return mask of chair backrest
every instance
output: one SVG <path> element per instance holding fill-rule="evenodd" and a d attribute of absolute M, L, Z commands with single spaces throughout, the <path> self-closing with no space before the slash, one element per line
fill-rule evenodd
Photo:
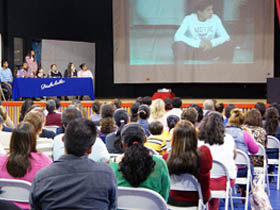
<path fill-rule="evenodd" d="M 237 150 L 237 155 L 235 161 L 236 165 L 249 165 L 250 167 L 250 161 L 249 157 L 246 153 L 241 150 L 237 149 L 236 152 Z"/>
<path fill-rule="evenodd" d="M 43 153 L 52 159 L 53 153 L 53 141 L 52 139 L 44 138 L 39 138 L 38 140 L 37 138 L 36 150 L 37 148 L 38 152 L 42 152 Z"/>
<path fill-rule="evenodd" d="M 57 128 L 59 128 L 59 126 L 45 126 L 44 128 L 47 130 L 52 131 L 56 133 Z"/>
<path fill-rule="evenodd" d="M 258 153 L 257 153 L 253 155 L 259 156 L 263 156 L 266 161 L 266 151 L 263 145 L 259 143 L 257 143 L 257 144 L 259 148 L 259 149 Z"/>
<path fill-rule="evenodd" d="M 168 210 L 167 204 L 166 203 L 162 196 L 156 192 L 149 189 L 143 188 L 123 187 L 118 187 L 118 209 L 124 209 L 131 210 L 129 209 L 145 210 L 149 209 L 154 210 Z"/>
<path fill-rule="evenodd" d="M 276 137 L 269 135 L 267 137 L 268 142 L 267 143 L 267 148 L 272 149 L 280 149 L 280 142 Z"/>
<path fill-rule="evenodd" d="M 224 164 L 216 160 L 213 160 L 213 163 L 212 168 L 210 172 L 210 176 L 211 178 L 226 176 L 228 181 L 229 179 L 229 174 L 227 169 Z"/>
<path fill-rule="evenodd" d="M 21 180 L 7 179 L 0 179 L 0 200 L 4 200 L 13 202 L 17 202 L 28 203 L 29 201 L 29 197 L 31 185 L 31 183 L 26 181 Z"/>

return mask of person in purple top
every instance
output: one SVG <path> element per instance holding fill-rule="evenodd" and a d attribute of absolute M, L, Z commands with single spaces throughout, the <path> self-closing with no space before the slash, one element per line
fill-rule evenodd
<path fill-rule="evenodd" d="M 17 77 L 20 78 L 33 78 L 33 74 L 32 70 L 29 69 L 27 62 L 24 62 L 22 68 L 23 69 L 20 69 L 17 73 Z"/>

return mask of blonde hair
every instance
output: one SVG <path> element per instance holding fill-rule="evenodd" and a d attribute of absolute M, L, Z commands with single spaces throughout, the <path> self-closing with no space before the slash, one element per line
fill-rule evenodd
<path fill-rule="evenodd" d="M 165 110 L 165 104 L 163 100 L 161 99 L 157 99 L 153 101 L 150 107 L 151 111 L 151 116 L 156 120 L 162 118 L 165 114 L 166 113 Z"/>
<path fill-rule="evenodd" d="M 234 109 L 230 112 L 229 124 L 235 126 L 240 126 L 244 123 L 245 119 L 245 117 L 241 109 L 236 108 Z"/>

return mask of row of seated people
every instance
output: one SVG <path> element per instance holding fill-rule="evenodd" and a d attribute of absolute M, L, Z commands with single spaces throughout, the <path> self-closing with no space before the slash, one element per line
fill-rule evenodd
<path fill-rule="evenodd" d="M 254 137 L 257 135 L 242 127 L 244 120 L 247 126 L 252 126 L 248 119 L 252 113 L 255 120 L 263 122 L 260 112 L 254 109 L 248 112 L 245 119 L 241 111 L 232 107 L 227 127 L 224 126 L 224 120 L 221 114 L 213 111 L 213 101 L 204 104 L 205 115 L 201 122 L 197 124 L 198 112 L 191 108 L 181 111 L 180 117 L 172 114 L 164 116 L 168 124 L 172 129 L 169 133 L 169 127 L 166 131 L 159 118 L 149 122 L 148 119 L 150 106 L 153 114 L 153 104 L 158 103 L 162 104 L 162 100 L 155 100 L 151 106 L 136 103 L 138 116 L 135 120 L 131 111 L 131 118 L 126 111 L 120 109 L 114 110 L 112 116 L 115 121 L 112 134 L 105 135 L 105 145 L 100 138 L 94 139 L 96 135 L 103 137 L 102 129 L 103 123 L 108 124 L 108 110 L 115 106 L 108 104 L 102 106 L 100 126 L 96 134 L 96 116 L 92 116 L 92 121 L 82 120 L 82 113 L 72 105 L 62 113 L 62 125 L 64 134 L 57 135 L 54 140 L 53 154 L 54 162 L 48 167 L 37 174 L 38 170 L 45 167 L 51 163 L 51 159 L 47 158 L 44 154 L 36 152 L 36 143 L 38 144 L 38 137 L 45 123 L 45 115 L 40 107 L 33 107 L 24 117 L 23 122 L 16 127 L 13 131 L 9 145 L 9 155 L 3 156 L 2 169 L 6 170 L 4 178 L 18 178 L 33 182 L 30 203 L 33 209 L 45 206 L 58 209 L 71 207 L 82 208 L 94 206 L 99 209 L 116 209 L 116 183 L 120 186 L 145 187 L 160 193 L 164 199 L 171 204 L 188 206 L 197 203 L 197 195 L 193 193 L 186 193 L 170 191 L 169 174 L 177 174 L 190 173 L 197 177 L 202 186 L 203 198 L 206 203 L 210 198 L 210 189 L 221 189 L 226 178 L 220 177 L 210 180 L 210 171 L 212 167 L 212 159 L 222 161 L 227 166 L 233 185 L 237 174 L 237 170 L 234 160 L 236 147 L 254 154 L 258 151 Z M 23 148 L 19 148 L 21 141 L 29 142 L 29 149 L 27 149 L 24 164 L 15 163 L 13 160 Z M 111 153 L 109 145 L 122 155 L 109 161 L 105 154 L 107 150 Z M 67 197 L 80 190 L 84 192 L 76 198 L 81 202 L 73 203 L 65 200 L 65 196 Z M 36 130 L 34 138 L 21 138 L 21 132 Z M 114 176 L 104 163 L 99 165 L 89 160 L 99 156 L 103 158 L 95 159 L 96 162 L 105 162 L 109 163 L 114 172 Z M 218 209 L 219 200 L 211 199 L 209 203 L 210 209 Z M 167 135 L 172 144 L 170 152 L 165 154 Z M 270 124 L 269 113 L 276 108 L 272 107 L 266 110 L 266 125 Z M 163 155 L 163 159 L 150 153 L 149 146 Z M 173 102 L 174 111 L 170 110 L 168 113 L 175 113 L 180 111 L 180 107 L 176 108 L 176 98 Z M 20 174 L 12 173 L 15 168 L 23 169 Z M 29 205 L 17 204 L 24 209 L 28 209 Z M 68 191 L 60 198 L 58 193 L 62 191 Z M 56 190 L 48 195 L 48 187 Z M 48 203 L 54 196 L 56 197 L 56 202 Z M 234 136 L 232 129 L 237 128 Z M 129 120 L 138 122 L 129 124 Z M 64 184 L 63 180 L 72 180 Z M 100 202 L 100 194 L 104 195 Z M 256 161 L 253 165 L 259 162 L 256 156 Z M 58 169 L 64 167 L 64 172 Z M 91 174 L 94 180 L 87 176 Z M 90 182 L 91 189 L 87 189 Z M 73 189 L 69 189 L 69 185 L 73 186 Z M 279 116 L 276 112 L 277 122 Z M 13 165 L 8 168 L 8 163 Z M 54 186 L 47 184 L 52 182 Z"/>

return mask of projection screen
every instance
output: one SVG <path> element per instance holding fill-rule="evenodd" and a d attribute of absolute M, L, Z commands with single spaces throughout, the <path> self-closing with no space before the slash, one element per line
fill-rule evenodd
<path fill-rule="evenodd" d="M 118 84 L 133 83 L 248 83 L 265 83 L 268 77 L 273 77 L 274 39 L 274 1 L 266 0 L 214 0 L 210 2 L 206 0 L 151 0 L 147 1 L 133 0 L 113 0 L 114 57 L 114 83 Z"/>

